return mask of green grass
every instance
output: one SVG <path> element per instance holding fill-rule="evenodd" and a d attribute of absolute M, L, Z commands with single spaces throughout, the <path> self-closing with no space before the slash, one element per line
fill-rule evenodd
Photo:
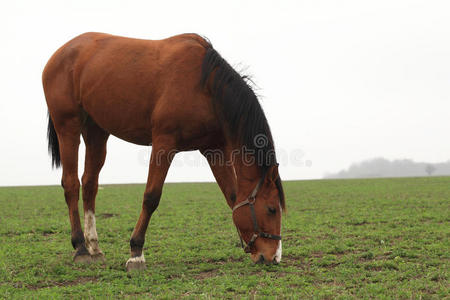
<path fill-rule="evenodd" d="M 124 267 L 129 255 L 129 239 L 140 211 L 144 185 L 105 185 L 99 192 L 97 199 L 97 227 L 101 247 L 106 256 L 107 262 L 89 265 L 73 265 L 69 222 L 62 189 L 58 187 L 0 187 L 0 296 L 7 298 L 105 297 L 206 298 L 234 298 L 238 297 L 273 298 L 399 298 L 428 299 L 449 297 L 450 201 L 450 177 L 431 177 L 423 178 L 348 180 L 328 180 L 285 182 L 288 212 L 283 219 L 283 260 L 279 266 L 254 265 L 249 258 L 239 247 L 239 240 L 231 219 L 231 213 L 216 183 L 180 184 L 166 184 L 160 206 L 154 214 L 149 227 L 145 249 L 148 270 L 138 276 L 128 277 Z"/>

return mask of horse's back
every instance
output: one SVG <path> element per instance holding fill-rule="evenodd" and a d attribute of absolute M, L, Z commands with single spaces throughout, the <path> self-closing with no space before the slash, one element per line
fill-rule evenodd
<path fill-rule="evenodd" d="M 147 40 L 116 36 L 109 34 L 93 32 L 88 32 L 75 37 L 57 50 L 49 60 L 43 71 L 43 78 L 44 86 L 61 73 L 70 73 L 76 84 L 88 84 L 90 77 L 97 77 L 96 72 L 138 71 L 142 73 L 160 72 L 164 71 L 167 73 L 179 62 L 189 65 L 188 59 L 195 55 L 198 60 L 190 62 L 201 64 L 201 60 L 204 54 L 204 48 L 209 45 L 204 39 L 195 34 L 183 34 L 160 40 Z"/>

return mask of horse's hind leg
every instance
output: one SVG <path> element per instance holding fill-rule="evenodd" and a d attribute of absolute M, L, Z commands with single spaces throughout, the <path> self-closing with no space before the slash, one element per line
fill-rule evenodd
<path fill-rule="evenodd" d="M 109 134 L 99 127 L 92 119 L 88 118 L 82 129 L 82 135 L 86 146 L 85 165 L 84 172 L 82 178 L 82 192 L 84 212 L 84 234 L 86 246 L 93 260 L 104 260 L 104 255 L 98 245 L 98 237 L 96 229 L 95 210 L 95 200 L 98 189 L 98 179 L 100 171 L 104 163 L 106 155 L 106 145 Z"/>
<path fill-rule="evenodd" d="M 80 122 L 78 115 L 74 114 L 70 116 L 65 116 L 62 120 L 58 114 L 53 120 L 58 137 L 60 148 L 61 161 L 63 169 L 62 176 L 62 183 L 64 190 L 65 199 L 68 206 L 71 226 L 71 241 L 73 246 L 76 251 L 74 257 L 74 262 L 91 262 L 91 257 L 85 245 L 85 241 L 80 222 L 78 206 L 80 183 L 78 177 L 78 152 L 80 140 L 80 133 L 81 129 Z M 51 114 L 52 118 L 56 116 Z"/>

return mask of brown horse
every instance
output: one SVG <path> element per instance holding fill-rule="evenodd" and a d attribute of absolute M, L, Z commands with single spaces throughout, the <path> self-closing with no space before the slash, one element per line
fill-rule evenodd
<path fill-rule="evenodd" d="M 132 143 L 152 146 L 148 178 L 139 219 L 131 236 L 131 258 L 126 262 L 127 270 L 145 268 L 143 249 L 146 230 L 152 214 L 158 206 L 167 172 L 175 153 L 181 151 L 199 150 L 207 159 L 214 175 L 233 213 L 233 219 L 241 239 L 247 244 L 245 248 L 254 262 L 277 263 L 281 260 L 281 214 L 284 207 L 284 196 L 278 170 L 271 133 L 265 116 L 256 96 L 244 77 L 238 74 L 205 39 L 195 34 L 184 34 L 161 40 L 132 39 L 99 33 L 85 33 L 64 44 L 50 59 L 43 72 L 43 85 L 49 112 L 48 135 L 52 164 L 57 167 L 62 163 L 63 171 L 61 182 L 69 211 L 72 244 L 75 250 L 74 262 L 88 262 L 105 258 L 99 247 L 95 223 L 95 202 L 99 173 L 105 161 L 107 140 L 110 134 Z M 86 145 L 85 168 L 81 181 L 85 223 L 83 235 L 78 208 L 80 183 L 78 177 L 78 151 L 81 134 Z"/>

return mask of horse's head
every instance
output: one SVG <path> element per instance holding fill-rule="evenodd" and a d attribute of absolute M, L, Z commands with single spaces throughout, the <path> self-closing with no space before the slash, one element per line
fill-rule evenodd
<path fill-rule="evenodd" d="M 275 263 L 279 263 L 281 259 L 282 250 L 281 235 L 281 217 L 284 206 L 284 196 L 283 191 L 278 173 L 278 165 L 270 167 L 270 168 L 254 188 L 250 195 L 239 195 L 238 200 L 233 208 L 233 220 L 237 228 L 242 240 L 246 243 L 245 252 L 250 253 L 252 259 L 255 263 L 259 263 L 263 262 L 267 264 Z"/>

